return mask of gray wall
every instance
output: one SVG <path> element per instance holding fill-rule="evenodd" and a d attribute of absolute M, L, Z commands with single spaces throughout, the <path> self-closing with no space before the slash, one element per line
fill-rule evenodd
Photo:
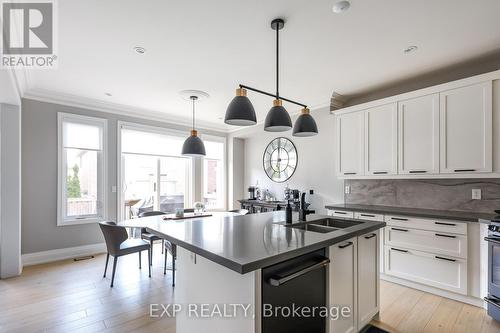
<path fill-rule="evenodd" d="M 111 187 L 117 183 L 117 120 L 187 131 L 185 135 L 189 135 L 189 128 L 170 124 L 84 109 L 31 100 L 23 99 L 22 104 L 22 254 L 100 243 L 104 241 L 97 224 L 90 224 L 58 227 L 56 223 L 57 219 L 57 112 L 63 112 L 98 117 L 108 119 L 108 148 L 107 152 L 108 160 L 108 189 L 108 216 L 110 220 L 115 220 L 117 215 L 117 194 L 111 192 Z M 225 134 L 209 131 L 200 131 L 208 134 L 225 136 Z"/>
<path fill-rule="evenodd" d="M 264 131 L 262 125 L 258 126 L 250 133 L 244 133 L 245 141 L 245 154 L 244 158 L 245 164 L 245 176 L 244 189 L 258 181 L 260 188 L 268 189 L 276 195 L 279 199 L 283 199 L 283 192 L 287 182 L 291 188 L 302 190 L 314 189 L 315 194 L 307 199 L 312 203 L 312 207 L 319 212 L 325 212 L 324 204 L 343 202 L 343 182 L 335 177 L 335 156 L 334 117 L 329 114 L 329 107 L 311 111 L 319 127 L 319 134 L 313 137 L 301 138 L 293 137 L 290 131 L 282 133 L 272 133 Z M 280 136 L 288 137 L 295 145 L 298 153 L 298 161 L 297 168 L 293 176 L 285 183 L 275 183 L 268 178 L 263 169 L 262 162 L 263 153 L 270 140 Z M 246 190 L 243 195 L 247 195 Z"/>
<path fill-rule="evenodd" d="M 423 179 L 421 180 L 346 180 L 345 184 L 351 186 L 351 194 L 345 194 L 345 202 L 352 204 L 363 204 L 382 205 L 431 209 L 437 209 L 480 212 L 491 213 L 496 209 L 500 209 L 500 179 Z M 472 189 L 482 189 L 482 200 L 472 200 L 471 195 Z"/>

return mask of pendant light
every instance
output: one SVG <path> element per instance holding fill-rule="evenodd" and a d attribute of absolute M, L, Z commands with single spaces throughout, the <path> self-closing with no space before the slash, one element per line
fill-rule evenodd
<path fill-rule="evenodd" d="M 271 21 L 271 28 L 276 31 L 276 92 L 273 94 L 244 85 L 240 84 L 235 96 L 227 108 L 224 123 L 231 125 L 244 126 L 255 125 L 257 121 L 254 108 L 250 101 L 246 95 L 247 89 L 268 96 L 274 97 L 273 105 L 266 116 L 264 124 L 264 130 L 270 132 L 281 132 L 286 131 L 292 128 L 292 122 L 289 114 L 283 106 L 283 101 L 298 105 L 303 108 L 293 128 L 293 136 L 303 137 L 315 135 L 318 133 L 317 126 L 306 105 L 294 101 L 280 96 L 279 91 L 279 31 L 283 29 L 285 23 L 283 19 L 278 18 Z"/>
<path fill-rule="evenodd" d="M 191 131 L 191 134 L 185 141 L 182 148 L 182 155 L 186 156 L 195 157 L 200 157 L 206 155 L 205 147 L 203 141 L 198 137 L 198 133 L 195 129 L 195 101 L 199 98 L 193 95 L 189 97 L 192 101 L 192 111 L 193 115 L 192 118 L 193 123 L 193 127 Z"/>

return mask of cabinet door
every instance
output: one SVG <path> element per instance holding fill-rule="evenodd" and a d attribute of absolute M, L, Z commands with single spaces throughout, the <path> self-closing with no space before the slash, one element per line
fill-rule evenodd
<path fill-rule="evenodd" d="M 365 175 L 385 175 L 397 173 L 397 110 L 396 103 L 393 103 L 365 110 Z"/>
<path fill-rule="evenodd" d="M 357 325 L 355 313 L 352 313 L 356 308 L 356 273 L 357 267 L 356 263 L 357 259 L 357 239 L 355 238 L 330 247 L 329 252 L 329 256 L 331 260 L 329 267 L 329 307 L 349 307 L 351 310 L 351 315 L 347 317 L 341 317 L 337 320 L 330 320 L 330 325 L 329 332 L 334 333 L 338 333 L 357 332 L 356 325 Z"/>
<path fill-rule="evenodd" d="M 340 115 L 336 117 L 337 154 L 337 175 L 342 176 L 350 176 L 363 175 L 364 165 L 363 159 L 364 155 L 363 147 L 364 147 L 364 112 L 355 112 Z"/>
<path fill-rule="evenodd" d="M 439 173 L 439 94 L 434 94 L 403 101 L 398 103 L 398 118 L 399 128 L 398 139 L 399 174 L 435 174 Z"/>
<path fill-rule="evenodd" d="M 492 86 L 491 81 L 447 91 L 440 94 L 440 173 L 465 173 L 492 172 Z"/>
<path fill-rule="evenodd" d="M 358 330 L 362 329 L 379 311 L 379 265 L 378 261 L 379 255 L 379 244 L 378 235 L 379 231 L 375 231 L 358 237 L 358 252 L 357 256 L 358 270 L 358 281 L 357 292 L 358 296 L 357 303 Z"/>

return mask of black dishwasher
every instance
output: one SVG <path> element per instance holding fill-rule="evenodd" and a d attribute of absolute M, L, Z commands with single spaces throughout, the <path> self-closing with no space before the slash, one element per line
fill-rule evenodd
<path fill-rule="evenodd" d="M 296 332 L 325 333 L 326 318 L 318 309 L 326 306 L 326 269 L 330 259 L 325 257 L 325 250 L 321 249 L 262 269 L 262 333 L 292 333 Z M 314 315 L 312 311 L 316 309 Z"/>

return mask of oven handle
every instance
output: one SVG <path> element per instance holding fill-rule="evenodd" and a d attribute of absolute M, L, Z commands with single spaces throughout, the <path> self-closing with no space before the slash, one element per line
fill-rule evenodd
<path fill-rule="evenodd" d="M 499 244 L 500 244 L 500 238 L 492 237 L 485 237 L 484 240 L 488 242 Z"/>
<path fill-rule="evenodd" d="M 490 297 L 484 297 L 484 301 L 497 307 L 500 308 L 500 304 L 497 300 L 499 299 L 494 299 Z"/>
<path fill-rule="evenodd" d="M 271 277 L 268 282 L 273 286 L 277 287 L 291 280 L 301 276 L 307 273 L 326 266 L 330 263 L 330 259 L 326 258 L 324 258 L 324 259 L 314 264 L 296 272 L 289 275 L 283 277 L 279 276 L 275 277 Z"/>

